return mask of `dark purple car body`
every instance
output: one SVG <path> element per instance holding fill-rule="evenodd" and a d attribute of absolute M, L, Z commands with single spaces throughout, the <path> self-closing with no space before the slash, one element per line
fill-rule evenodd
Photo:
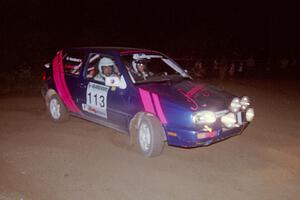
<path fill-rule="evenodd" d="M 202 82 L 195 83 L 191 78 L 174 60 L 159 52 L 141 49 L 100 47 L 90 48 L 73 48 L 59 51 L 45 70 L 44 77 L 44 85 L 42 90 L 51 117 L 56 121 L 60 121 L 60 116 L 56 119 L 57 110 L 60 115 L 64 110 L 58 110 L 64 108 L 66 113 L 104 125 L 128 134 L 137 139 L 143 153 L 147 156 L 157 156 L 161 151 L 152 148 L 162 148 L 163 145 L 156 145 L 157 141 L 175 146 L 186 147 L 194 147 L 206 145 L 240 134 L 253 118 L 254 114 L 253 109 L 249 107 L 249 100 L 247 96 L 241 98 Z M 117 79 L 113 78 L 110 83 L 94 80 L 101 58 L 111 59 L 114 63 Z M 138 82 L 133 76 L 134 64 L 138 61 L 143 61 L 150 66 L 153 76 Z M 55 94 L 58 107 L 51 100 Z M 148 125 L 142 126 L 143 122 Z"/>

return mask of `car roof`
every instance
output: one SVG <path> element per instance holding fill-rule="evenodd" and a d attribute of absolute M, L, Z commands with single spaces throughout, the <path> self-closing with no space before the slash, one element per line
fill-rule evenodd
<path fill-rule="evenodd" d="M 92 51 L 99 51 L 112 52 L 117 53 L 123 55 L 124 55 L 141 52 L 148 53 L 156 53 L 161 54 L 160 52 L 147 49 L 136 48 L 128 47 L 106 47 L 108 46 L 103 47 L 99 46 L 100 47 L 78 47 L 68 48 L 68 50 L 75 50 Z"/>

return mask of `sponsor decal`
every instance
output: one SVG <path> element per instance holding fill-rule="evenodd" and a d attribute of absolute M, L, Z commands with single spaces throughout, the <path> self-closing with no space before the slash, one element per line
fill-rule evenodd
<path fill-rule="evenodd" d="M 189 108 L 194 111 L 198 109 L 199 106 L 198 105 L 196 101 L 186 93 L 182 90 L 180 89 L 178 89 L 178 90 L 182 95 L 186 97 L 187 101 L 191 103 L 193 105 Z"/>
<path fill-rule="evenodd" d="M 204 89 L 204 85 L 197 85 L 191 89 L 190 90 L 186 92 L 181 89 L 178 89 L 178 90 L 182 95 L 186 97 L 187 101 L 191 103 L 193 105 L 189 108 L 194 111 L 198 109 L 199 107 L 197 103 L 194 99 L 194 96 L 199 92 L 201 92 L 202 95 L 208 97 L 206 96 L 210 96 L 209 92 L 204 90 L 202 89 Z M 202 107 L 206 107 L 208 105 L 204 104 L 203 103 Z"/>

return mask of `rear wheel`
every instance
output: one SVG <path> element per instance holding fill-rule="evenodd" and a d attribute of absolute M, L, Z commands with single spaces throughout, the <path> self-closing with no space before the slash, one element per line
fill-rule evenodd
<path fill-rule="evenodd" d="M 56 122 L 60 122 L 65 121 L 69 118 L 69 114 L 68 111 L 65 106 L 60 99 L 57 94 L 54 94 L 50 97 L 49 101 L 48 108 L 49 115 L 52 120 Z"/>
<path fill-rule="evenodd" d="M 164 130 L 159 120 L 152 116 L 143 116 L 143 117 L 139 125 L 139 127 L 137 133 L 137 139 L 139 146 L 140 151 L 147 157 L 152 157 L 160 155 L 164 147 Z"/>

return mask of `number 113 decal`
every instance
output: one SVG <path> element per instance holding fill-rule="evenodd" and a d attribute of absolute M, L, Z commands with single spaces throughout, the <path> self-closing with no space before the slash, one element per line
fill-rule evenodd
<path fill-rule="evenodd" d="M 93 104 L 96 106 L 105 107 L 105 103 L 104 100 L 105 102 L 105 97 L 103 95 L 99 95 L 99 100 L 98 98 L 98 94 L 93 95 L 93 96 L 92 98 L 92 93 L 90 92 L 86 95 L 88 95 L 88 104 Z M 93 103 L 92 102 L 93 100 Z"/>
<path fill-rule="evenodd" d="M 83 110 L 105 118 L 107 118 L 107 95 L 109 88 L 109 87 L 94 83 L 90 82 L 87 87 L 86 96 L 86 104 L 83 104 L 82 106 Z"/>

